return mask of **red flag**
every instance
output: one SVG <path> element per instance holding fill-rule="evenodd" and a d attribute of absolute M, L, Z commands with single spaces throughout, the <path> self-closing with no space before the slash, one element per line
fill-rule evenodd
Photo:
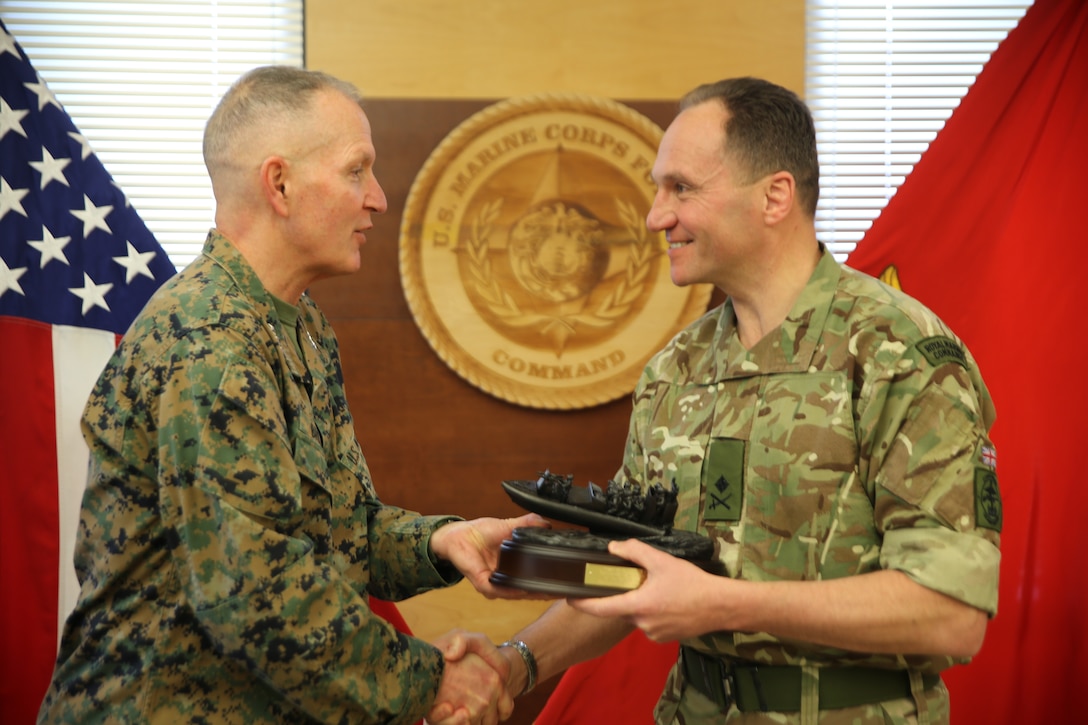
<path fill-rule="evenodd" d="M 1088 4 L 1080 0 L 1037 0 L 999 47 L 952 116 L 851 256 L 848 264 L 877 276 L 894 271 L 903 290 L 929 306 L 961 336 L 976 357 L 998 410 L 993 436 L 999 456 L 998 474 L 1004 502 L 999 613 L 990 625 L 982 651 L 971 665 L 947 672 L 953 719 L 958 725 L 1062 722 L 1083 709 L 1079 699 L 1088 680 L 1088 662 L 1081 653 L 1088 644 L 1088 589 L 1079 555 L 1088 494 L 1080 467 L 1075 463 L 1080 414 L 1088 399 L 1081 366 L 1087 350 L 1079 297 L 1088 269 L 1085 232 L 1075 212 L 1084 204 L 1083 174 L 1088 165 Z"/>

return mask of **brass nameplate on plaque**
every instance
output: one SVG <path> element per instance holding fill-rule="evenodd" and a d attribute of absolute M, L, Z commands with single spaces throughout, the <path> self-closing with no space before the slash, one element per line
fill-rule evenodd
<path fill-rule="evenodd" d="M 637 588 L 645 581 L 646 573 L 643 569 L 635 567 L 588 563 L 585 566 L 584 585 L 632 590 Z"/>

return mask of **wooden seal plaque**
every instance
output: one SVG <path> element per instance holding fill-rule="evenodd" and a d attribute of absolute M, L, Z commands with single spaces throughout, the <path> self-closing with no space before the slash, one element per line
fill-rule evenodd
<path fill-rule="evenodd" d="M 536 408 L 567 409 L 595 406 L 631 393 L 648 359 L 679 331 L 705 312 L 714 287 L 704 284 L 680 287 L 672 283 L 664 233 L 648 231 L 645 221 L 657 189 L 649 174 L 662 132 L 653 122 L 623 104 L 605 98 L 572 94 L 546 94 L 507 99 L 481 110 L 454 129 L 432 153 L 413 182 L 403 213 L 399 247 L 401 281 L 411 314 L 429 345 L 453 371 L 477 388 L 511 403 Z"/>

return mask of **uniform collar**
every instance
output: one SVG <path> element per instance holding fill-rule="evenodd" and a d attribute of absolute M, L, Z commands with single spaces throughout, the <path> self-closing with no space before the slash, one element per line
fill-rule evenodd
<path fill-rule="evenodd" d="M 784 321 L 748 351 L 741 343 L 736 328 L 736 317 L 730 299 L 723 306 L 718 333 L 718 349 L 716 379 L 746 377 L 770 373 L 804 372 L 809 369 L 839 282 L 841 266 L 831 253 L 821 244 L 821 256 L 812 274 Z"/>
<path fill-rule="evenodd" d="M 252 267 L 229 239 L 214 228 L 209 231 L 202 251 L 204 256 L 223 270 L 246 297 L 250 299 L 264 323 L 265 328 L 294 376 L 302 377 L 306 376 L 306 368 L 289 336 L 294 332 L 283 329 L 272 294 L 268 291 Z M 308 328 L 305 333 L 309 342 L 313 345 Z"/>
<path fill-rule="evenodd" d="M 273 302 L 269 293 L 254 270 L 230 240 L 217 230 L 212 228 L 208 234 L 202 252 L 227 273 L 235 284 L 250 298 L 270 308 L 268 312 L 274 316 L 275 312 Z"/>

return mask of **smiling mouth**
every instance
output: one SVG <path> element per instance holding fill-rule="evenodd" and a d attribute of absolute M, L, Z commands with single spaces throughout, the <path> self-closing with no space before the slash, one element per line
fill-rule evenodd
<path fill-rule="evenodd" d="M 689 240 L 684 242 L 669 242 L 668 247 L 670 250 L 675 249 L 679 249 L 691 243 Z"/>

